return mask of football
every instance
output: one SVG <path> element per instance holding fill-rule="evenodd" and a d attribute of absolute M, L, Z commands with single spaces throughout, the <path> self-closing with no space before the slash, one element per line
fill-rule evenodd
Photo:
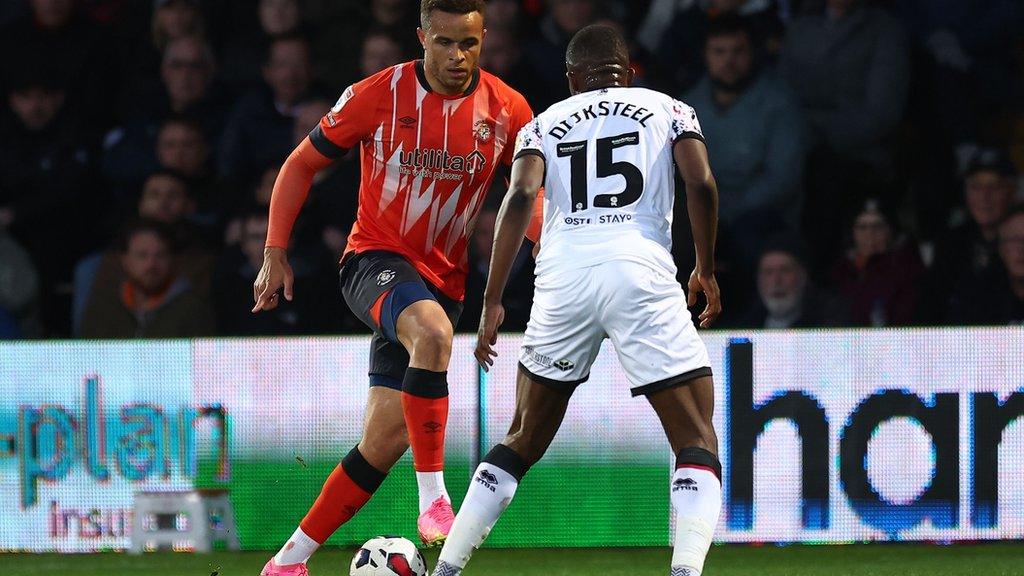
<path fill-rule="evenodd" d="M 380 536 L 367 541 L 355 554 L 351 563 L 350 576 L 427 576 L 427 571 L 425 561 L 417 548 L 411 541 L 400 537 Z"/>

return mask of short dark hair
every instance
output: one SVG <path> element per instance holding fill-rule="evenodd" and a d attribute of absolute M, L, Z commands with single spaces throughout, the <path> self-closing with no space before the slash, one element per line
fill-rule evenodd
<path fill-rule="evenodd" d="M 622 57 L 629 58 L 629 49 L 624 37 L 617 29 L 608 25 L 594 24 L 585 27 L 575 34 L 568 45 L 566 53 L 566 62 L 569 67 L 573 67 L 581 63 L 601 63 L 617 61 Z"/>
<path fill-rule="evenodd" d="M 437 10 L 448 13 L 457 14 L 468 14 L 474 12 L 480 12 L 481 16 L 485 14 L 485 4 L 484 0 L 421 0 L 421 7 L 420 11 L 421 27 L 425 29 L 428 25 L 429 17 L 432 11 Z"/>
<path fill-rule="evenodd" d="M 123 255 L 127 253 L 132 239 L 139 234 L 147 233 L 151 233 L 157 236 L 165 245 L 170 253 L 175 251 L 175 246 L 170 233 L 166 225 L 156 220 L 148 218 L 137 218 L 130 221 L 122 230 L 118 238 L 117 247 L 119 253 Z"/>
<path fill-rule="evenodd" d="M 708 25 L 706 38 L 709 39 L 726 36 L 732 36 L 742 34 L 746 35 L 749 41 L 753 41 L 754 31 L 751 22 L 746 18 L 737 14 L 731 13 L 726 13 L 710 19 Z"/>

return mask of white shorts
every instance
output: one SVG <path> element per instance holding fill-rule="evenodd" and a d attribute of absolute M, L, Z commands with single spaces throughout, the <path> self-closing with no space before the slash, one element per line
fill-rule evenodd
<path fill-rule="evenodd" d="M 614 260 L 590 267 L 538 276 L 531 316 L 525 333 L 519 367 L 538 382 L 570 392 L 589 377 L 590 369 L 605 338 L 611 339 L 623 368 L 632 385 L 632 395 L 645 395 L 682 384 L 699 377 L 712 375 L 706 349 L 691 320 L 684 291 L 676 279 L 663 272 L 646 265 L 630 261 Z"/>

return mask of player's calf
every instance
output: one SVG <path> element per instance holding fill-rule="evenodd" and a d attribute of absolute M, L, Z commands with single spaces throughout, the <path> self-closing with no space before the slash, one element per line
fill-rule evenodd
<path fill-rule="evenodd" d="M 465 499 L 438 560 L 433 576 L 457 576 L 468 562 L 473 552 L 481 545 L 500 516 L 514 496 L 518 486 L 530 466 L 517 452 L 502 444 L 497 444 L 485 457 L 475 472 Z"/>
<path fill-rule="evenodd" d="M 677 452 L 676 468 L 671 481 L 671 500 L 675 513 L 676 527 L 671 569 L 671 576 L 700 576 L 719 516 L 721 505 L 721 465 L 716 455 L 704 448 L 686 447 Z"/>

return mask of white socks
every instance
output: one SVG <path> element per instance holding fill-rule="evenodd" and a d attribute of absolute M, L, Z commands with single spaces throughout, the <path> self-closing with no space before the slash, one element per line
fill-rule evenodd
<path fill-rule="evenodd" d="M 416 473 L 419 495 L 419 510 L 421 514 L 426 511 L 437 498 L 441 497 L 450 502 L 451 500 L 446 488 L 444 480 L 443 472 L 421 472 L 417 471 Z"/>
<path fill-rule="evenodd" d="M 515 494 L 518 482 L 514 476 L 492 464 L 484 462 L 477 469 L 470 484 L 466 497 L 462 504 L 440 555 L 435 573 L 443 575 L 458 574 L 466 565 L 475 549 L 481 545 Z"/>
<path fill-rule="evenodd" d="M 671 494 L 670 499 L 675 512 L 676 525 L 671 574 L 675 576 L 700 576 L 706 556 L 712 541 L 713 532 L 718 523 L 722 498 L 721 483 L 714 473 L 704 467 L 689 467 L 684 464 L 672 475 Z"/>
<path fill-rule="evenodd" d="M 277 554 L 274 558 L 275 565 L 283 566 L 301 563 L 306 563 L 312 554 L 319 548 L 320 544 L 304 533 L 301 528 L 297 528 L 292 536 Z"/>

